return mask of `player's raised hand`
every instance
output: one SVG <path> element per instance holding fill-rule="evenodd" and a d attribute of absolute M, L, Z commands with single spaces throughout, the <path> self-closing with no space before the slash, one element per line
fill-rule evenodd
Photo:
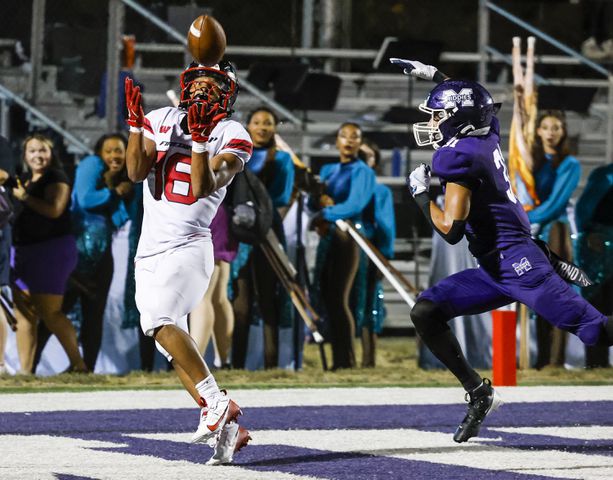
<path fill-rule="evenodd" d="M 193 103 L 188 111 L 188 127 L 192 137 L 192 142 L 203 143 L 208 142 L 210 134 L 215 127 L 223 118 L 227 117 L 227 113 L 218 113 L 220 106 L 217 102 L 210 106 L 205 103 Z"/>
<path fill-rule="evenodd" d="M 142 106 L 142 95 L 139 86 L 134 85 L 132 78 L 127 77 L 125 81 L 125 87 L 126 105 L 128 113 L 128 117 L 125 122 L 132 128 L 139 129 L 143 129 L 144 119 L 144 114 Z"/>
<path fill-rule="evenodd" d="M 448 78 L 435 67 L 431 65 L 427 65 L 415 60 L 402 59 L 398 58 L 390 58 L 390 63 L 397 65 L 402 68 L 404 73 L 408 75 L 426 80 L 434 81 L 438 84 Z"/>
<path fill-rule="evenodd" d="M 407 179 L 407 183 L 411 194 L 414 197 L 422 193 L 428 192 L 430 184 L 431 176 L 431 167 L 423 163 L 413 170 Z"/>

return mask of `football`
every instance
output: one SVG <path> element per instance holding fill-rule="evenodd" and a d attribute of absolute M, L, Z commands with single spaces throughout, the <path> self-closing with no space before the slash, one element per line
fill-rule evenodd
<path fill-rule="evenodd" d="M 220 23 L 211 16 L 207 15 L 201 15 L 191 23 L 187 36 L 188 48 L 192 56 L 198 63 L 209 66 L 217 64 L 222 58 L 225 52 L 226 46 L 226 35 Z"/>

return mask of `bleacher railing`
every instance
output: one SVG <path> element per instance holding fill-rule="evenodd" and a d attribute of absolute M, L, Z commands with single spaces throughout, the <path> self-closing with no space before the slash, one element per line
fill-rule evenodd
<path fill-rule="evenodd" d="M 132 9 L 144 18 L 158 27 L 182 44 L 184 49 L 187 45 L 186 33 L 179 32 L 134 0 L 121 0 L 124 4 Z M 247 80 L 243 78 L 239 80 L 242 89 L 243 88 L 251 94 L 255 96 L 266 105 L 290 122 L 297 126 L 302 127 L 303 122 L 290 111 L 280 104 L 267 96 L 254 85 Z M 117 75 L 108 77 L 110 78 L 116 78 Z"/>
<path fill-rule="evenodd" d="M 500 53 L 488 44 L 489 32 L 490 12 L 518 25 L 548 43 L 559 49 L 565 55 L 538 55 L 536 59 L 538 63 L 568 65 L 582 64 L 603 76 L 603 79 L 549 79 L 537 78 L 537 82 L 557 84 L 607 87 L 608 91 L 606 142 L 606 158 L 609 162 L 613 160 L 613 77 L 603 66 L 599 65 L 583 56 L 578 52 L 554 39 L 538 29 L 487 0 L 479 0 L 479 52 L 442 52 L 440 62 L 471 62 L 479 65 L 480 80 L 484 80 L 487 65 L 497 61 L 510 62 L 510 56 Z M 374 59 L 379 51 L 372 49 L 364 50 L 328 48 L 303 48 L 248 46 L 228 46 L 227 53 L 233 56 L 265 56 L 272 57 L 289 56 L 365 60 Z M 36 103 L 36 93 L 32 93 L 32 88 L 36 89 L 36 82 L 42 66 L 42 40 L 32 39 L 32 63 L 30 95 L 24 98 L 10 91 L 0 95 L 5 107 L 8 101 L 18 104 L 41 122 L 54 129 L 79 151 L 90 151 L 84 142 L 77 138 L 35 107 Z M 146 51 L 170 51 L 185 52 L 186 39 L 184 33 L 177 31 L 143 7 L 136 0 L 109 0 L 109 6 L 114 3 L 127 6 L 169 34 L 178 43 L 170 45 L 153 45 L 137 43 L 137 50 Z M 240 81 L 245 90 L 254 95 L 303 131 L 317 129 L 316 125 L 310 124 L 307 129 L 299 118 L 244 79 Z M 32 14 L 38 19 L 38 23 L 33 19 L 33 25 L 39 23 L 44 20 L 44 9 L 34 8 Z M 44 0 L 32 0 L 34 5 L 44 4 Z M 4 128 L 6 123 L 0 118 L 0 127 Z M 117 52 L 119 45 L 109 43 Z M 0 117 L 6 116 L 6 108 L 0 113 Z M 116 21 L 123 21 L 122 17 Z M 108 82 L 111 86 L 115 82 Z"/>
<path fill-rule="evenodd" d="M 491 11 L 510 21 L 566 54 L 569 60 L 574 60 L 574 62 L 564 62 L 582 64 L 606 78 L 605 82 L 601 80 L 581 79 L 581 85 L 585 86 L 604 87 L 608 88 L 608 96 L 606 146 L 606 158 L 608 162 L 613 162 L 613 75 L 609 70 L 587 58 L 577 51 L 555 39 L 534 26 L 526 22 L 488 0 L 479 0 L 479 28 L 478 37 L 479 59 L 479 82 L 484 83 L 487 73 L 487 65 L 491 55 L 498 57 L 511 65 L 511 58 L 504 55 L 488 45 L 489 41 L 490 22 L 489 13 Z M 555 83 L 542 77 L 535 76 L 537 83 Z M 569 81 L 563 84 L 570 85 Z"/>
<path fill-rule="evenodd" d="M 93 150 L 72 134 L 20 96 L 10 90 L 4 86 L 0 84 L 0 103 L 13 102 L 18 105 L 31 115 L 36 118 L 48 127 L 63 137 L 68 144 L 73 146 L 78 153 L 89 154 L 93 153 Z M 6 132 L 5 136 L 10 136 Z M 3 125 L 7 123 L 9 122 L 3 122 Z"/>

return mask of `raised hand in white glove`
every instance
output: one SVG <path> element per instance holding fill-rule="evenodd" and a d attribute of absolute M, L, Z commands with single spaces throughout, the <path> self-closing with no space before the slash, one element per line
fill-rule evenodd
<path fill-rule="evenodd" d="M 416 168 L 412 171 L 407 180 L 410 192 L 413 197 L 416 197 L 418 195 L 429 191 L 431 176 L 431 167 L 423 163 Z"/>
<path fill-rule="evenodd" d="M 397 58 L 390 58 L 390 63 L 395 64 L 402 68 L 404 73 L 411 76 L 422 79 L 427 80 L 433 81 L 436 73 L 439 72 L 437 68 L 431 65 L 426 65 L 418 61 L 414 60 L 403 59 Z"/>

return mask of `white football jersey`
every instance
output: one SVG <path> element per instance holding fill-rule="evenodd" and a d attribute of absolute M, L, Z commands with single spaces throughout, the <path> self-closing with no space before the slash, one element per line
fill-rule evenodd
<path fill-rule="evenodd" d="M 191 134 L 185 133 L 181 127 L 181 121 L 187 122 L 187 112 L 173 107 L 165 107 L 153 111 L 145 116 L 144 136 L 156 143 L 157 159 L 147 179 L 143 194 L 144 215 L 141 235 L 135 259 L 154 255 L 185 244 L 195 238 L 210 237 L 209 226 L 226 194 L 226 186 L 207 197 L 199 199 L 193 196 L 191 185 Z M 244 165 L 249 159 L 253 148 L 250 136 L 241 124 L 232 120 L 223 120 L 212 130 L 207 147 L 209 158 L 222 153 L 232 153 L 242 160 Z"/>

